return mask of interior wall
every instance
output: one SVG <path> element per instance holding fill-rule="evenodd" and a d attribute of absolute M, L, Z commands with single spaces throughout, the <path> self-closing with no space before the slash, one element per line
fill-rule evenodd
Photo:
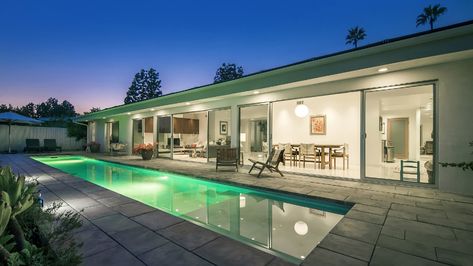
<path fill-rule="evenodd" d="M 211 141 L 215 142 L 219 139 L 226 139 L 227 137 L 231 137 L 232 124 L 231 121 L 231 110 L 229 109 L 223 109 L 225 110 L 221 110 L 211 111 L 209 113 L 209 141 Z M 227 135 L 221 135 L 220 132 L 220 121 L 224 121 L 228 122 Z"/>
<path fill-rule="evenodd" d="M 303 143 L 328 144 L 342 144 L 347 143 L 349 146 L 350 162 L 355 165 L 359 165 L 360 159 L 360 145 L 359 141 L 360 121 L 360 92 L 353 92 L 334 95 L 300 99 L 287 101 L 277 102 L 273 104 L 273 130 L 272 134 L 273 140 L 273 144 L 284 143 L 300 144 Z M 326 135 L 310 135 L 310 115 L 326 115 Z M 297 101 L 303 100 L 305 105 L 309 108 L 309 113 L 305 118 L 300 118 L 295 115 L 294 110 Z"/>
<path fill-rule="evenodd" d="M 433 123 L 433 119 L 429 117 L 425 116 L 421 116 L 422 132 L 422 141 L 421 146 L 424 146 L 426 141 L 432 141 Z"/>
<path fill-rule="evenodd" d="M 191 145 L 197 142 L 198 146 L 202 146 L 200 145 L 206 145 L 207 141 L 207 113 L 205 112 L 200 112 L 196 113 L 187 113 L 182 115 L 181 117 L 186 118 L 195 119 L 199 120 L 199 134 L 178 134 L 181 140 L 181 146 L 187 145 Z"/>
<path fill-rule="evenodd" d="M 418 110 L 414 109 L 412 110 L 398 111 L 394 111 L 386 112 L 382 113 L 383 121 L 386 125 L 385 134 L 378 133 L 382 135 L 382 139 L 387 139 L 388 134 L 387 130 L 388 124 L 388 119 L 399 118 L 408 118 L 409 122 L 408 127 L 409 132 L 408 135 L 408 159 L 413 160 L 419 160 L 419 156 L 420 152 L 419 150 L 420 144 L 420 122 L 417 116 Z M 382 149 L 378 149 L 379 153 Z M 378 157 L 381 158 L 381 153 Z M 378 121 L 375 122 L 378 123 Z"/>

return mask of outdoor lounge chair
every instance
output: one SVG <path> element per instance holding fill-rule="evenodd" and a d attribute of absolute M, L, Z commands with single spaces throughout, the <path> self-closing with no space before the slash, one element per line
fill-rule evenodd
<path fill-rule="evenodd" d="M 62 147 L 58 146 L 57 147 L 56 139 L 44 139 L 44 151 L 53 151 L 53 152 L 57 151 L 62 152 Z"/>
<path fill-rule="evenodd" d="M 112 156 L 115 155 L 126 155 L 127 153 L 127 144 L 118 142 L 116 143 L 111 143 L 110 146 L 110 153 Z"/>
<path fill-rule="evenodd" d="M 25 152 L 40 152 L 41 150 L 40 142 L 39 139 L 26 139 L 26 147 L 24 149 Z"/>
<path fill-rule="evenodd" d="M 236 167 L 236 171 L 238 171 L 238 159 L 239 161 L 238 155 L 237 157 L 238 152 L 237 148 L 219 148 L 218 150 L 217 148 L 216 167 L 216 171 L 218 171 L 218 167 L 221 166 L 232 166 Z"/>
<path fill-rule="evenodd" d="M 253 164 L 249 171 L 249 174 L 255 168 L 260 170 L 257 176 L 258 178 L 266 167 L 272 174 L 272 172 L 276 172 L 283 176 L 281 172 L 278 168 L 279 164 L 281 163 L 284 158 L 284 149 L 273 149 L 270 156 L 269 156 L 267 161 L 266 162 L 262 162 L 250 159 L 247 159 L 253 163 Z"/>

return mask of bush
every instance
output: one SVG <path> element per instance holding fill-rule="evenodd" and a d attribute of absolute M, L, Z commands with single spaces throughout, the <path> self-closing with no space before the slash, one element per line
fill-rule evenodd
<path fill-rule="evenodd" d="M 0 206 L 0 259 L 3 264 L 14 265 L 79 265 L 82 259 L 78 253 L 78 248 L 81 245 L 75 241 L 72 234 L 73 230 L 80 227 L 81 223 L 79 214 L 71 211 L 60 212 L 61 204 L 54 204 L 44 209 L 40 206 L 38 197 L 37 182 L 26 182 L 24 176 L 15 176 L 9 167 L 0 168 L 0 189 L 1 193 Z"/>

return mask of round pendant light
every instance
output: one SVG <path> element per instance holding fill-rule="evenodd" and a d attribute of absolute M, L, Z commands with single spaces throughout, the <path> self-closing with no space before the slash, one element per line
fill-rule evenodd
<path fill-rule="evenodd" d="M 308 115 L 309 111 L 308 107 L 305 105 L 304 105 L 303 101 L 299 101 L 298 100 L 297 105 L 294 110 L 296 116 L 302 118 L 306 117 Z"/>
<path fill-rule="evenodd" d="M 297 234 L 302 236 L 307 234 L 308 232 L 308 226 L 305 222 L 301 221 L 297 221 L 294 226 L 294 230 Z"/>

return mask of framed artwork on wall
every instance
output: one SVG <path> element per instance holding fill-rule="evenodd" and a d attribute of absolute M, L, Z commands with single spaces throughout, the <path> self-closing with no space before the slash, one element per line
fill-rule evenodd
<path fill-rule="evenodd" d="M 220 128 L 219 126 L 220 131 L 220 135 L 227 135 L 228 133 L 228 122 L 226 121 L 220 121 Z"/>
<path fill-rule="evenodd" d="M 310 134 L 313 135 L 326 135 L 326 116 L 324 115 L 318 115 L 314 116 L 311 116 L 310 119 Z"/>

